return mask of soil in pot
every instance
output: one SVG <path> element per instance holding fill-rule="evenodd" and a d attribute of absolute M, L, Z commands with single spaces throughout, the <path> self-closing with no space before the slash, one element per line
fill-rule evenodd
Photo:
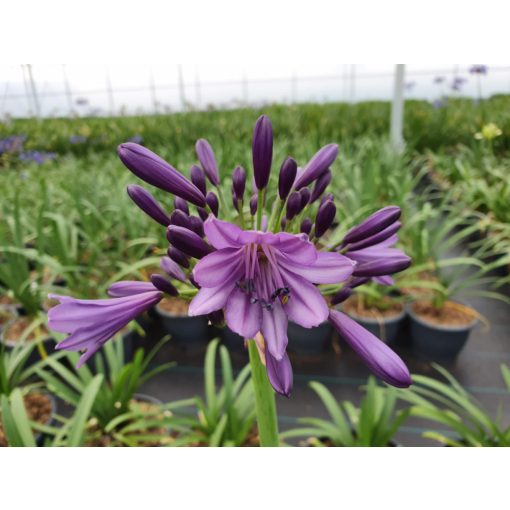
<path fill-rule="evenodd" d="M 16 312 L 14 308 L 9 306 L 5 306 L 0 305 L 0 331 L 4 328 L 7 323 L 13 320 L 16 316 Z"/>
<path fill-rule="evenodd" d="M 52 419 L 54 411 L 54 401 L 45 393 L 32 392 L 24 396 L 24 404 L 29 420 L 42 424 L 49 424 Z M 0 447 L 8 446 L 0 418 Z"/>
<path fill-rule="evenodd" d="M 203 348 L 206 344 L 208 340 L 208 323 L 207 318 L 203 316 L 197 317 L 188 317 L 188 310 L 189 303 L 181 299 L 172 297 L 163 299 L 156 307 L 157 312 L 161 318 L 165 329 L 172 337 L 171 344 L 175 345 L 186 350 L 190 349 Z"/>
<path fill-rule="evenodd" d="M 414 302 L 409 309 L 411 335 L 413 348 L 418 357 L 429 360 L 446 361 L 453 361 L 465 345 L 471 331 L 478 322 L 478 316 L 475 310 L 456 302 L 447 301 L 439 308 L 426 301 Z"/>
<path fill-rule="evenodd" d="M 357 296 L 353 296 L 342 304 L 342 309 L 350 316 L 366 329 L 385 342 L 390 343 L 394 343 L 397 339 L 401 330 L 402 324 L 405 317 L 405 310 L 403 304 L 393 299 L 389 296 L 384 296 L 381 300 L 381 305 L 377 307 L 367 306 L 365 302 Z"/>

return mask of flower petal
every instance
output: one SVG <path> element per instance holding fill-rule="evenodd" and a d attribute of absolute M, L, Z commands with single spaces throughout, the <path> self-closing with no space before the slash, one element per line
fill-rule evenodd
<path fill-rule="evenodd" d="M 270 352 L 266 350 L 265 355 L 267 374 L 270 382 L 275 391 L 284 396 L 290 397 L 293 385 L 293 373 L 291 363 L 286 352 L 280 361 L 277 360 L 272 356 Z"/>
<path fill-rule="evenodd" d="M 204 232 L 210 244 L 218 250 L 226 248 L 239 248 L 241 244 L 238 239 L 243 231 L 237 226 L 225 221 L 218 220 L 213 216 L 211 214 L 204 224 Z"/>
<path fill-rule="evenodd" d="M 323 323 L 328 317 L 328 308 L 326 303 L 319 290 L 313 285 L 303 278 L 283 269 L 281 271 L 285 282 L 290 290 L 290 295 L 288 300 L 284 307 L 285 311 L 291 320 L 300 325 L 306 328 L 316 327 Z"/>
<path fill-rule="evenodd" d="M 275 300 L 274 306 L 271 311 L 262 307 L 262 317 L 261 332 L 265 340 L 267 348 L 270 352 L 277 360 L 281 360 L 284 355 L 288 343 L 287 332 L 288 321 L 287 316 L 280 302 Z"/>
<path fill-rule="evenodd" d="M 252 305 L 249 295 L 239 289 L 235 289 L 230 295 L 227 302 L 225 317 L 227 324 L 231 330 L 247 339 L 251 339 L 260 331 L 262 318 L 262 307 L 257 303 Z"/>
<path fill-rule="evenodd" d="M 133 281 L 121 281 L 113 284 L 109 287 L 107 291 L 108 295 L 114 298 L 130 296 L 135 294 L 139 294 L 144 292 L 155 291 L 157 290 L 151 282 Z"/>
<path fill-rule="evenodd" d="M 230 294 L 235 287 L 234 281 L 227 281 L 223 285 L 208 288 L 204 287 L 199 290 L 198 294 L 194 297 L 189 306 L 188 315 L 191 316 L 205 315 L 211 313 L 224 307 Z"/>
<path fill-rule="evenodd" d="M 275 235 L 273 239 L 266 243 L 272 245 L 290 260 L 296 263 L 303 264 L 311 264 L 317 260 L 317 251 L 313 243 L 309 242 L 307 234 L 296 234 L 280 233 Z"/>
<path fill-rule="evenodd" d="M 335 328 L 351 347 L 362 359 L 371 371 L 390 385 L 403 388 L 409 387 L 412 383 L 411 377 L 408 369 L 400 357 L 394 352 L 384 343 L 375 336 L 346 315 L 336 310 L 330 310 L 329 319 Z"/>
<path fill-rule="evenodd" d="M 202 259 L 198 262 L 193 271 L 193 276 L 196 282 L 202 287 L 215 287 L 227 281 L 234 281 L 239 279 L 242 274 L 243 266 L 242 248 L 240 249 L 227 248 L 213 252 Z"/>
<path fill-rule="evenodd" d="M 287 270 L 302 277 L 312 283 L 322 284 L 337 283 L 343 282 L 351 276 L 355 262 L 340 254 L 333 252 L 319 252 L 316 261 L 309 265 L 303 264 L 298 264 L 286 257 L 277 255 L 278 263 Z"/>

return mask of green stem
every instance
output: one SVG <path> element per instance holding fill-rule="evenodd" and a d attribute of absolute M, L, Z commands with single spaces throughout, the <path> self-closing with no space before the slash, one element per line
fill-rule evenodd
<path fill-rule="evenodd" d="M 282 214 L 286 201 L 279 199 L 277 203 L 273 209 L 269 225 L 268 231 L 276 232 L 279 228 L 280 223 Z"/>
<path fill-rule="evenodd" d="M 255 395 L 257 423 L 261 447 L 275 447 L 279 446 L 277 417 L 274 391 L 269 382 L 265 368 L 261 361 L 257 346 L 255 340 L 248 340 L 248 346 L 252 377 Z"/>
<path fill-rule="evenodd" d="M 264 190 L 260 190 L 258 191 L 257 212 L 257 217 L 256 230 L 261 230 L 262 219 L 262 215 L 264 207 L 265 192 L 265 188 Z"/>

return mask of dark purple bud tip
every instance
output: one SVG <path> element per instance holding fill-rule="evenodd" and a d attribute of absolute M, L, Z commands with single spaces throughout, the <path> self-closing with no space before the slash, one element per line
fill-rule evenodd
<path fill-rule="evenodd" d="M 367 237 L 371 236 L 384 229 L 399 219 L 401 214 L 401 209 L 397 206 L 387 206 L 377 211 L 358 225 L 352 228 L 345 236 L 343 242 L 344 245 L 350 243 L 358 242 Z"/>
<path fill-rule="evenodd" d="M 401 224 L 398 220 L 384 229 L 366 238 L 354 243 L 348 245 L 348 251 L 354 251 L 373 246 L 382 242 L 394 235 L 401 227 Z"/>
<path fill-rule="evenodd" d="M 295 160 L 291 157 L 287 157 L 281 167 L 279 176 L 278 187 L 279 196 L 281 200 L 286 200 L 291 190 L 295 180 L 297 171 L 297 164 Z"/>
<path fill-rule="evenodd" d="M 202 258 L 211 252 L 212 248 L 196 233 L 186 228 L 180 226 L 170 225 L 167 229 L 167 238 L 170 243 L 187 255 L 198 259 Z"/>
<path fill-rule="evenodd" d="M 158 274 L 152 274 L 150 277 L 152 284 L 159 290 L 168 294 L 172 296 L 177 296 L 179 293 L 177 289 L 167 280 L 162 276 Z"/>
<path fill-rule="evenodd" d="M 309 218 L 305 218 L 302 222 L 300 228 L 300 232 L 308 235 L 310 234 L 313 224 L 311 220 Z"/>
<path fill-rule="evenodd" d="M 170 218 L 152 195 L 152 194 L 140 186 L 136 185 L 128 185 L 127 190 L 128 195 L 139 208 L 154 220 L 165 227 L 170 224 Z"/>
<path fill-rule="evenodd" d="M 186 276 L 179 265 L 175 261 L 168 257 L 163 257 L 160 262 L 160 267 L 171 277 L 180 281 L 185 282 L 186 280 Z"/>
<path fill-rule="evenodd" d="M 204 231 L 204 225 L 203 221 L 199 218 L 195 216 L 191 216 L 189 217 L 190 223 L 190 228 L 201 237 L 203 238 L 205 234 Z"/>
<path fill-rule="evenodd" d="M 315 222 L 315 237 L 320 238 L 331 226 L 335 218 L 336 212 L 336 207 L 332 201 L 325 201 L 320 207 L 317 214 Z"/>
<path fill-rule="evenodd" d="M 264 189 L 267 185 L 269 178 L 272 163 L 273 141 L 273 135 L 271 122 L 267 116 L 263 115 L 257 120 L 254 130 L 252 148 L 252 156 L 255 182 L 258 190 Z"/>
<path fill-rule="evenodd" d="M 186 215 L 189 215 L 190 211 L 189 210 L 188 203 L 183 199 L 179 197 L 175 197 L 174 200 L 174 209 L 183 211 Z"/>
<path fill-rule="evenodd" d="M 307 206 L 310 200 L 311 194 L 310 190 L 308 188 L 304 188 L 300 190 L 301 202 L 300 212 Z"/>
<path fill-rule="evenodd" d="M 215 193 L 211 191 L 207 193 L 206 198 L 206 202 L 212 212 L 216 217 L 218 216 L 219 204 L 218 199 Z"/>
<path fill-rule="evenodd" d="M 209 212 L 205 209 L 200 207 L 196 209 L 202 221 L 206 221 L 209 216 Z"/>
<path fill-rule="evenodd" d="M 164 160 L 143 146 L 129 142 L 120 145 L 118 148 L 118 154 L 123 164 L 138 177 L 148 183 L 182 198 L 198 206 L 205 206 L 205 200 L 203 195 L 198 188 L 179 172 Z"/>
<path fill-rule="evenodd" d="M 169 258 L 181 266 L 187 269 L 190 267 L 190 264 L 187 256 L 183 252 L 176 248 L 172 246 L 171 246 L 167 249 L 167 253 L 169 257 Z"/>
<path fill-rule="evenodd" d="M 315 202 L 323 193 L 332 180 L 332 172 L 328 169 L 316 180 L 310 200 L 310 204 L 311 203 Z"/>
<path fill-rule="evenodd" d="M 271 355 L 267 348 L 265 351 L 266 369 L 269 380 L 272 386 L 276 392 L 288 398 L 290 397 L 293 386 L 293 373 L 291 364 L 288 356 L 285 352 L 281 360 L 278 360 Z"/>
<path fill-rule="evenodd" d="M 173 225 L 180 226 L 189 229 L 191 229 L 191 224 L 190 217 L 187 215 L 181 210 L 174 210 L 171 215 L 170 218 L 170 224 Z"/>
<path fill-rule="evenodd" d="M 318 151 L 307 164 L 300 175 L 297 179 L 294 187 L 299 190 L 319 178 L 331 165 L 335 160 L 338 154 L 338 145 L 334 144 L 329 144 Z"/>
<path fill-rule="evenodd" d="M 258 203 L 258 199 L 257 195 L 253 195 L 250 199 L 250 212 L 253 217 L 257 212 Z"/>
<path fill-rule="evenodd" d="M 245 171 L 242 167 L 238 166 L 233 172 L 232 181 L 232 191 L 236 201 L 242 201 L 244 196 L 246 181 L 246 176 Z"/>
<path fill-rule="evenodd" d="M 204 171 L 211 183 L 216 187 L 220 182 L 218 169 L 213 150 L 212 149 L 208 141 L 204 139 L 199 139 L 196 143 L 195 147 L 198 158 L 201 164 Z"/>
<path fill-rule="evenodd" d="M 352 289 L 349 287 L 344 287 L 339 291 L 335 294 L 333 296 L 331 300 L 331 305 L 336 305 L 341 303 L 348 299 L 352 294 Z"/>
<path fill-rule="evenodd" d="M 204 173 L 201 168 L 196 165 L 192 165 L 190 172 L 191 182 L 200 190 L 204 197 L 206 196 L 206 179 Z"/>
<path fill-rule="evenodd" d="M 405 270 L 411 265 L 411 258 L 406 256 L 401 257 L 385 258 L 378 260 L 368 262 L 355 266 L 353 273 L 353 276 L 362 277 L 373 277 L 389 275 Z"/>
<path fill-rule="evenodd" d="M 334 195 L 331 193 L 327 193 L 325 194 L 324 194 L 320 201 L 320 205 L 321 205 L 326 201 L 331 200 L 329 201 L 334 201 Z"/>
<path fill-rule="evenodd" d="M 290 196 L 287 201 L 286 210 L 286 219 L 290 221 L 298 214 L 301 208 L 301 203 L 302 199 L 299 192 L 293 192 Z"/>

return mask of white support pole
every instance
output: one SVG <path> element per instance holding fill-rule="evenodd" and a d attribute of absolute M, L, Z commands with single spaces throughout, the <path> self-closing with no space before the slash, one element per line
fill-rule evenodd
<path fill-rule="evenodd" d="M 106 72 L 106 83 L 108 99 L 110 113 L 111 117 L 115 115 L 115 111 L 114 94 L 112 84 L 111 82 L 109 69 L 107 69 Z"/>
<path fill-rule="evenodd" d="M 242 102 L 245 107 L 248 103 L 248 86 L 247 77 L 245 72 L 243 72 L 242 77 L 242 82 L 241 80 L 242 86 Z"/>
<path fill-rule="evenodd" d="M 28 75 L 34 103 L 35 111 L 35 116 L 39 119 L 41 115 L 39 99 L 38 97 L 37 90 L 32 70 L 32 64 L 27 64 L 27 71 Z"/>
<path fill-rule="evenodd" d="M 356 78 L 356 64 L 351 64 L 350 69 L 350 102 L 354 104 L 355 98 Z"/>
<path fill-rule="evenodd" d="M 404 103 L 404 90 L 405 68 L 405 64 L 396 64 L 395 72 L 394 91 L 391 113 L 390 134 L 391 143 L 394 149 L 400 152 L 404 149 L 405 144 L 403 136 L 403 125 Z"/>
<path fill-rule="evenodd" d="M 185 88 L 183 73 L 182 64 L 178 64 L 178 85 L 181 105 L 182 111 L 186 111 L 187 107 Z"/>
<path fill-rule="evenodd" d="M 149 78 L 149 82 L 151 98 L 152 104 L 153 114 L 157 114 L 158 112 L 158 102 L 157 98 L 155 81 L 154 76 L 152 69 L 150 71 Z"/>
<path fill-rule="evenodd" d="M 195 97 L 196 105 L 195 105 L 197 109 L 200 109 L 202 102 L 201 84 L 199 72 L 200 71 L 196 70 L 195 75 Z"/>
<path fill-rule="evenodd" d="M 73 112 L 73 102 L 71 89 L 70 84 L 68 78 L 66 64 L 62 64 L 63 77 L 64 81 L 64 85 L 69 109 L 68 114 L 70 116 L 72 116 Z"/>

